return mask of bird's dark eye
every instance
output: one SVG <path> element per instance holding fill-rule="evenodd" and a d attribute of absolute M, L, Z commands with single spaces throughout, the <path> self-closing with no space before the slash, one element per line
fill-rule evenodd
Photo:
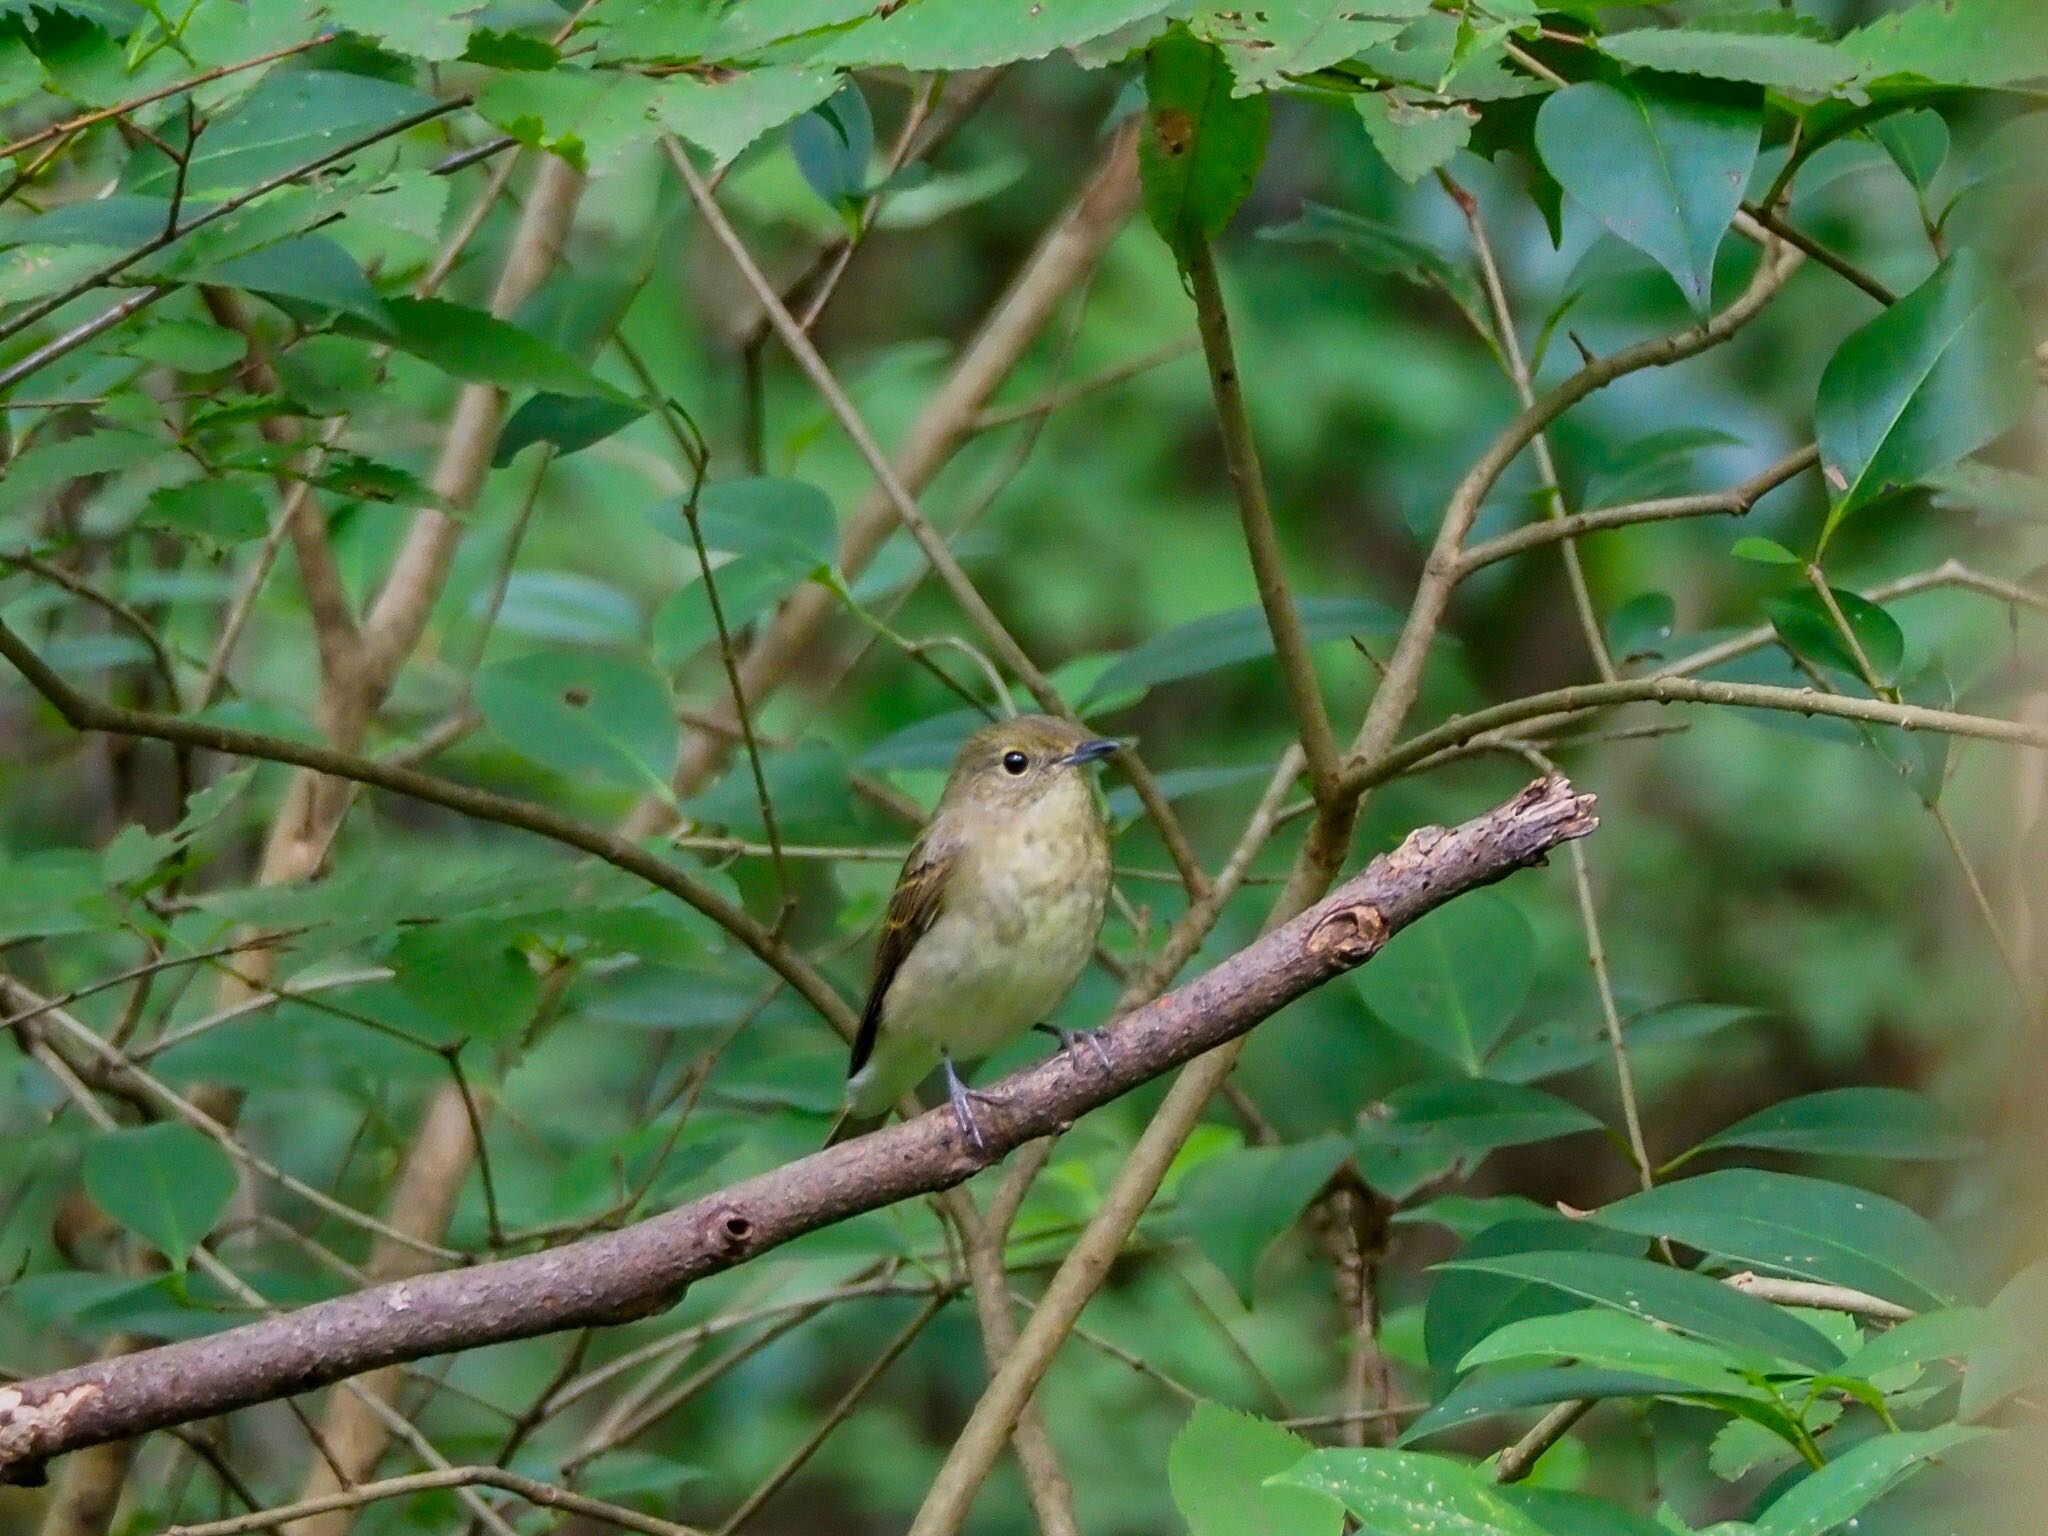
<path fill-rule="evenodd" d="M 1022 751 L 1013 750 L 1003 755 L 1002 766 L 1010 775 L 1022 775 L 1029 766 L 1029 757 Z"/>

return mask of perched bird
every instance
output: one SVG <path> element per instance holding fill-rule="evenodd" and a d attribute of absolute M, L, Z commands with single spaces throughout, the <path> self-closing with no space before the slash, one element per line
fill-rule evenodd
<path fill-rule="evenodd" d="M 1092 953 L 1102 923 L 1111 877 L 1110 842 L 1085 768 L 1118 748 L 1052 716 L 1034 715 L 996 722 L 975 733 L 960 749 L 938 806 L 905 860 L 887 908 L 865 1006 L 851 1056 L 845 1114 L 832 1135 L 835 1142 L 875 1121 L 937 1066 L 943 1069 L 948 1096 L 964 1134 L 982 1144 L 971 1101 L 980 1096 L 962 1084 L 955 1063 L 986 1057 L 1034 1026 L 1045 1027 L 1072 1050 L 1084 1038 L 1044 1025 L 1045 1017 L 1068 993 Z"/>

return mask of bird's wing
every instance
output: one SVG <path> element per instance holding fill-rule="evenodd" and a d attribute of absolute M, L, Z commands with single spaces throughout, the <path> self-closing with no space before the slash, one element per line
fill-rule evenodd
<path fill-rule="evenodd" d="M 921 835 L 907 857 L 887 907 L 876 952 L 870 987 L 852 1050 L 848 1076 L 860 1071 L 873 1053 L 881 1021 L 884 998 L 901 965 L 938 915 L 947 881 L 959 846 L 936 822 Z"/>

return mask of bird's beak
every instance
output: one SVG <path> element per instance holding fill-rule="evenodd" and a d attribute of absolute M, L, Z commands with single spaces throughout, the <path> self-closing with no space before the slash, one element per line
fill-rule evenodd
<path fill-rule="evenodd" d="M 1111 739 L 1092 739 L 1084 742 L 1070 753 L 1057 760 L 1060 765 L 1081 765 L 1101 760 L 1120 750 L 1120 743 Z"/>

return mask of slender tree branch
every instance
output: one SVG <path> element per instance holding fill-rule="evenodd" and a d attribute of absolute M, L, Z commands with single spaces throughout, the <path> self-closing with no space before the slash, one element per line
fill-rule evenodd
<path fill-rule="evenodd" d="M 1201 347 L 1200 337 L 1188 337 L 1173 342 L 1097 374 L 1051 390 L 1038 398 L 1013 405 L 987 408 L 976 414 L 973 425 L 976 433 L 1047 416 L 1081 400 L 1176 360 Z"/>
<path fill-rule="evenodd" d="M 1314 672 L 1310 650 L 1288 583 L 1286 567 L 1267 494 L 1229 328 L 1229 320 L 1210 245 L 1200 240 L 1190 254 L 1187 268 L 1218 421 L 1225 463 L 1238 505 L 1247 554 L 1297 728 L 1314 794 L 1320 802 L 1336 794 L 1341 773 L 1340 752 Z"/>
<path fill-rule="evenodd" d="M 969 1141 L 948 1109 L 939 1109 L 766 1173 L 633 1226 L 533 1255 L 390 1284 L 216 1334 L 0 1388 L 0 1483 L 36 1477 L 42 1464 L 66 1451 L 218 1414 L 411 1359 L 649 1314 L 673 1302 L 691 1284 L 852 1215 L 960 1183 L 1006 1154 L 1202 1052 L 1239 1036 L 1294 998 L 1369 959 L 1392 934 L 1459 894 L 1501 878 L 1595 828 L 1590 802 L 1561 780 L 1546 780 L 1457 829 L 1423 828 L 1325 901 L 1174 993 L 1123 1018 L 1103 1035 L 1104 1058 L 1059 1055 L 1004 1082 L 1000 1099 L 982 1110 L 983 1145 Z M 979 1447 L 992 1461 L 1047 1357 L 1026 1345 L 1033 1331 L 1066 1330 L 1073 1320 L 1048 1293 L 961 1444 Z"/>
<path fill-rule="evenodd" d="M 1711 515 L 1744 515 L 1769 492 L 1817 463 L 1817 446 L 1807 445 L 1726 491 L 1648 500 L 1581 512 L 1525 526 L 1469 547 L 1460 557 L 1457 579 L 1462 581 L 1480 568 L 1551 542 L 1614 528 L 1652 522 Z"/>
<path fill-rule="evenodd" d="M 240 1536 L 249 1532 L 269 1529 L 310 1516 L 359 1509 L 372 1503 L 431 1491 L 483 1487 L 510 1493 L 540 1508 L 556 1510 L 648 1536 L 705 1536 L 701 1531 L 577 1493 L 497 1467 L 473 1466 L 423 1472 L 360 1485 L 352 1489 L 219 1521 L 170 1528 L 164 1536 Z"/>

